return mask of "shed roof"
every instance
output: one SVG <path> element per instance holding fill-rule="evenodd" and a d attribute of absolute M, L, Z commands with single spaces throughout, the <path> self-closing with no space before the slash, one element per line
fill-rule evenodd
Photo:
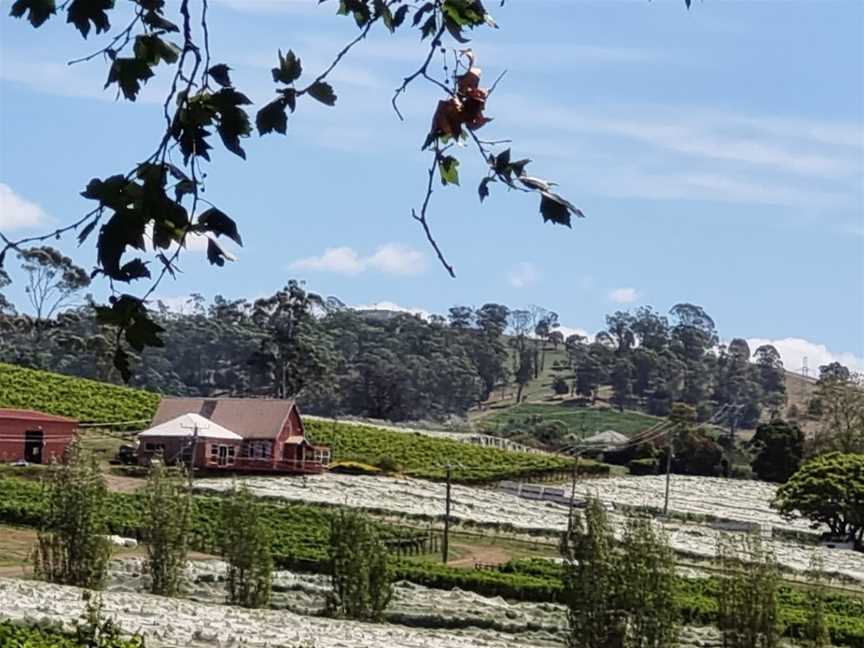
<path fill-rule="evenodd" d="M 151 425 L 156 426 L 187 413 L 195 413 L 234 432 L 245 439 L 274 439 L 283 428 L 295 404 L 294 400 L 269 399 L 216 398 L 162 398 Z"/>
<path fill-rule="evenodd" d="M 63 422 L 77 424 L 77 419 L 40 412 L 32 410 L 5 408 L 0 408 L 0 419 L 9 420 L 16 420 L 38 422 Z"/>
<path fill-rule="evenodd" d="M 584 439 L 583 439 L 581 443 L 592 445 L 620 445 L 628 442 L 629 438 L 623 434 L 613 430 L 607 430 Z"/>
<path fill-rule="evenodd" d="M 239 441 L 243 440 L 241 436 L 197 414 L 187 413 L 143 431 L 138 435 L 142 437 L 181 437 L 185 438 L 194 436 L 197 427 L 199 438 L 204 438 Z"/>

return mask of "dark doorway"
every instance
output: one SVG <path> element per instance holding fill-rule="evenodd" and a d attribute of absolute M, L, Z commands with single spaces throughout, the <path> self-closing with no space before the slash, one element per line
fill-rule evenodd
<path fill-rule="evenodd" d="M 24 459 L 30 463 L 41 464 L 43 461 L 43 432 L 39 431 L 27 431 L 25 434 Z"/>

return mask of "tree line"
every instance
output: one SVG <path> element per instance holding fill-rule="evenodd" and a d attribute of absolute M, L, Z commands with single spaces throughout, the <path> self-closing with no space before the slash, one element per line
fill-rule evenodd
<path fill-rule="evenodd" d="M 592 337 L 562 334 L 558 313 L 542 307 L 514 308 L 493 302 L 476 307 L 454 306 L 445 314 L 424 318 L 406 313 L 356 311 L 336 298 L 319 296 L 293 280 L 272 295 L 254 300 L 215 298 L 210 302 L 194 294 L 179 312 L 157 301 L 152 304 L 153 334 L 164 340 L 164 347 L 136 346 L 131 384 L 165 394 L 294 397 L 302 400 L 305 411 L 329 415 L 347 414 L 394 420 L 421 419 L 459 415 L 489 399 L 500 386 L 516 385 L 516 402 L 522 401 L 526 385 L 552 370 L 554 392 L 595 402 L 602 386 L 611 385 L 611 404 L 620 409 L 637 408 L 658 416 L 669 416 L 675 401 L 695 407 L 698 421 L 728 426 L 731 439 L 738 428 L 755 428 L 763 414 L 780 415 L 786 405 L 785 374 L 780 354 L 770 344 L 751 350 L 744 338 L 722 343 L 713 319 L 700 305 L 677 303 L 666 315 L 648 306 L 607 315 L 605 328 Z M 33 316 L 18 314 L 12 304 L 0 294 L 0 361 L 118 383 L 122 377 L 116 368 L 116 341 L 122 330 L 99 320 L 99 308 L 90 298 L 79 299 L 90 283 L 86 273 L 57 251 L 47 246 L 29 249 L 19 259 L 27 281 L 27 294 Z M 838 399 L 828 396 L 812 403 L 813 415 Z M 825 368 L 832 375 L 850 372 L 838 364 Z M 9 279 L 0 271 L 0 291 Z"/>

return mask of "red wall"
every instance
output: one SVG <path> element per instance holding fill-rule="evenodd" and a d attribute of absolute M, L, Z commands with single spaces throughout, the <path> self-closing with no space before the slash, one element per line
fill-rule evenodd
<path fill-rule="evenodd" d="M 32 420 L 9 418 L 2 418 L 0 422 L 0 462 L 12 462 L 22 459 L 30 460 L 24 456 L 25 442 L 25 431 L 43 431 L 43 441 L 42 463 L 49 464 L 54 456 L 59 460 L 62 456 L 68 443 L 74 438 L 75 430 L 77 423 L 73 421 Z"/>

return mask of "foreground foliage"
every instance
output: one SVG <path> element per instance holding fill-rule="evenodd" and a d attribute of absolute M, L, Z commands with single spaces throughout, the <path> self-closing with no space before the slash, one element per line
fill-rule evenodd
<path fill-rule="evenodd" d="M 151 578 L 151 593 L 166 596 L 174 596 L 178 591 L 186 561 L 188 543 L 191 526 L 191 498 L 183 487 L 182 481 L 183 473 L 167 467 L 160 461 L 153 461 L 144 495 L 146 502 L 144 525 L 144 534 L 147 553 L 146 568 Z"/>
<path fill-rule="evenodd" d="M 107 563 L 110 556 L 110 548 L 105 535 L 107 531 L 107 487 L 94 456 L 82 448 L 78 439 L 68 445 L 63 464 L 53 464 L 45 476 L 43 494 L 44 514 L 40 521 L 40 529 L 34 554 L 34 572 L 37 577 L 54 583 L 97 589 L 103 586 L 107 573 Z"/>
<path fill-rule="evenodd" d="M 401 559 L 392 561 L 393 580 L 404 579 L 433 588 L 450 589 L 454 587 L 488 596 L 501 596 L 509 599 L 540 602 L 564 602 L 563 574 L 561 565 L 545 560 L 516 560 L 494 571 L 461 569 L 436 563 L 414 562 Z M 272 532 L 274 563 L 278 568 L 306 570 L 320 572 L 326 570 L 327 556 L 322 547 L 327 547 L 332 511 L 323 507 L 262 503 L 262 514 Z M 824 617 L 833 644 L 864 648 L 864 598 L 826 591 L 823 600 Z M 674 604 L 682 624 L 704 625 L 717 623 L 719 582 L 717 578 L 696 579 L 676 578 L 674 586 Z M 45 504 L 38 484 L 17 479 L 0 479 L 0 522 L 36 527 L 45 512 Z M 806 590 L 783 584 L 778 591 L 779 612 L 786 637 L 805 638 L 813 605 Z M 193 517 L 192 546 L 199 550 L 217 552 L 220 533 L 221 498 L 196 496 Z M 140 495 L 109 493 L 109 532 L 134 537 L 144 509 Z M 385 539 L 402 537 L 412 532 L 375 522 L 376 527 Z"/>
<path fill-rule="evenodd" d="M 675 645 L 678 634 L 678 613 L 674 604 L 674 557 L 667 538 L 656 531 L 646 518 L 629 519 L 622 540 L 618 545 L 605 512 L 597 499 L 590 501 L 585 513 L 575 512 L 561 542 L 563 586 L 563 597 L 568 609 L 568 645 L 572 648 L 604 648 L 608 646 L 627 648 L 663 648 Z"/>
<path fill-rule="evenodd" d="M 228 565 L 226 586 L 228 603 L 249 608 L 267 608 L 270 602 L 273 565 L 271 530 L 266 526 L 264 509 L 245 486 L 239 488 L 235 487 L 223 498 L 221 516 L 221 551 Z"/>
<path fill-rule="evenodd" d="M 328 611 L 334 615 L 359 620 L 380 621 L 392 595 L 392 575 L 388 553 L 374 525 L 364 514 L 348 509 L 341 509 L 331 518 L 330 542 L 328 554 L 328 570 L 331 577 L 332 593 L 328 601 Z"/>
<path fill-rule="evenodd" d="M 788 518 L 801 517 L 808 518 L 815 524 L 821 523 L 829 527 L 834 535 L 854 539 L 860 549 L 864 535 L 864 454 L 846 454 L 834 452 L 811 459 L 784 484 L 779 488 L 772 506 Z"/>

